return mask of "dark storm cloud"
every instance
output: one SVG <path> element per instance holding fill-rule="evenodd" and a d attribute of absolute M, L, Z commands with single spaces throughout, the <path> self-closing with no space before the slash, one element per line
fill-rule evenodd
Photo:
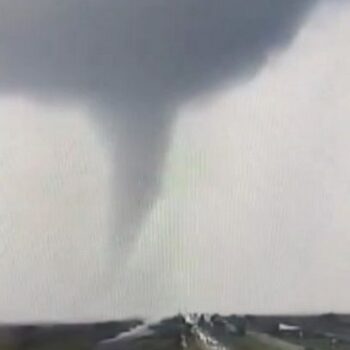
<path fill-rule="evenodd" d="M 318 0 L 0 0 L 0 93 L 15 93 L 26 94 L 41 98 L 69 99 L 88 103 L 96 112 L 96 118 L 115 140 L 116 157 L 122 169 L 119 174 L 124 190 L 124 201 L 116 216 L 119 223 L 116 229 L 119 234 L 128 235 L 135 231 L 157 195 L 164 160 L 167 150 L 176 106 L 193 96 L 220 86 L 227 81 L 239 81 L 250 76 L 264 65 L 267 54 L 274 49 L 280 49 L 287 45 L 296 33 L 309 9 Z"/>

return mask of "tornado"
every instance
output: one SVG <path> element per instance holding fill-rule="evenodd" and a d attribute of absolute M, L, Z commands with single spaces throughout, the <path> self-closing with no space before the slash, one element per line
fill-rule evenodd
<path fill-rule="evenodd" d="M 115 162 L 115 181 L 121 190 L 116 194 L 113 239 L 122 250 L 129 250 L 135 241 L 143 223 L 161 192 L 164 165 L 172 135 L 172 127 L 176 121 L 177 108 L 198 95 L 218 89 L 226 84 L 241 84 L 256 74 L 266 63 L 270 55 L 283 49 L 292 41 L 310 10 L 321 0 L 179 0 L 174 1 L 154 0 L 1 0 L 0 5 L 0 94 L 17 94 L 47 101 L 55 100 L 61 103 L 73 102 L 90 106 L 97 128 L 106 140 Z"/>

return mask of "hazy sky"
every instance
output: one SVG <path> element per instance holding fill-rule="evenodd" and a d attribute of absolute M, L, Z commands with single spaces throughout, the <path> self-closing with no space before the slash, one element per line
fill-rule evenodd
<path fill-rule="evenodd" d="M 300 30 L 293 42 L 280 53 L 271 53 L 260 71 L 248 81 L 183 103 L 179 109 L 165 164 L 160 193 L 143 223 L 137 244 L 133 249 L 127 267 L 119 268 L 118 257 L 110 259 L 109 239 L 113 226 L 115 191 L 123 193 L 114 174 L 115 158 L 90 118 L 94 111 L 82 103 L 43 102 L 24 95 L 0 95 L 0 316 L 5 321 L 56 319 L 65 320 L 110 318 L 139 314 L 152 316 L 186 310 L 230 312 L 295 312 L 350 311 L 350 300 L 348 296 L 350 267 L 350 166 L 348 162 L 350 123 L 350 43 L 350 4 L 331 1 L 316 9 Z M 121 203 L 126 199 L 121 196 L 116 199 Z"/>

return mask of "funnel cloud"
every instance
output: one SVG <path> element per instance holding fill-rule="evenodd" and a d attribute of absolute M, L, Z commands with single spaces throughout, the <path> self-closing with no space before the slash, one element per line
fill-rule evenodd
<path fill-rule="evenodd" d="M 152 0 L 100 0 L 2 0 L 0 4 L 0 94 L 17 94 L 47 100 L 80 102 L 89 106 L 96 122 L 114 153 L 116 164 L 116 178 L 121 188 L 122 205 L 116 208 L 115 236 L 126 244 L 132 243 L 142 221 L 157 197 L 161 185 L 163 165 L 166 155 L 178 106 L 195 96 L 211 91 L 232 82 L 237 84 L 254 75 L 264 64 L 270 55 L 286 47 L 296 34 L 304 18 L 317 0 L 178 0 L 174 1 Z"/>

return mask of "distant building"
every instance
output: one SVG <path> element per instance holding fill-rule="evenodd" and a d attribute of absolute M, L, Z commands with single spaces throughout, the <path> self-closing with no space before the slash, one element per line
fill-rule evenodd
<path fill-rule="evenodd" d="M 279 323 L 278 326 L 278 331 L 280 335 L 289 336 L 296 336 L 300 338 L 302 338 L 304 334 L 303 335 L 303 331 L 301 327 L 296 325 L 292 325 L 284 323 Z"/>

